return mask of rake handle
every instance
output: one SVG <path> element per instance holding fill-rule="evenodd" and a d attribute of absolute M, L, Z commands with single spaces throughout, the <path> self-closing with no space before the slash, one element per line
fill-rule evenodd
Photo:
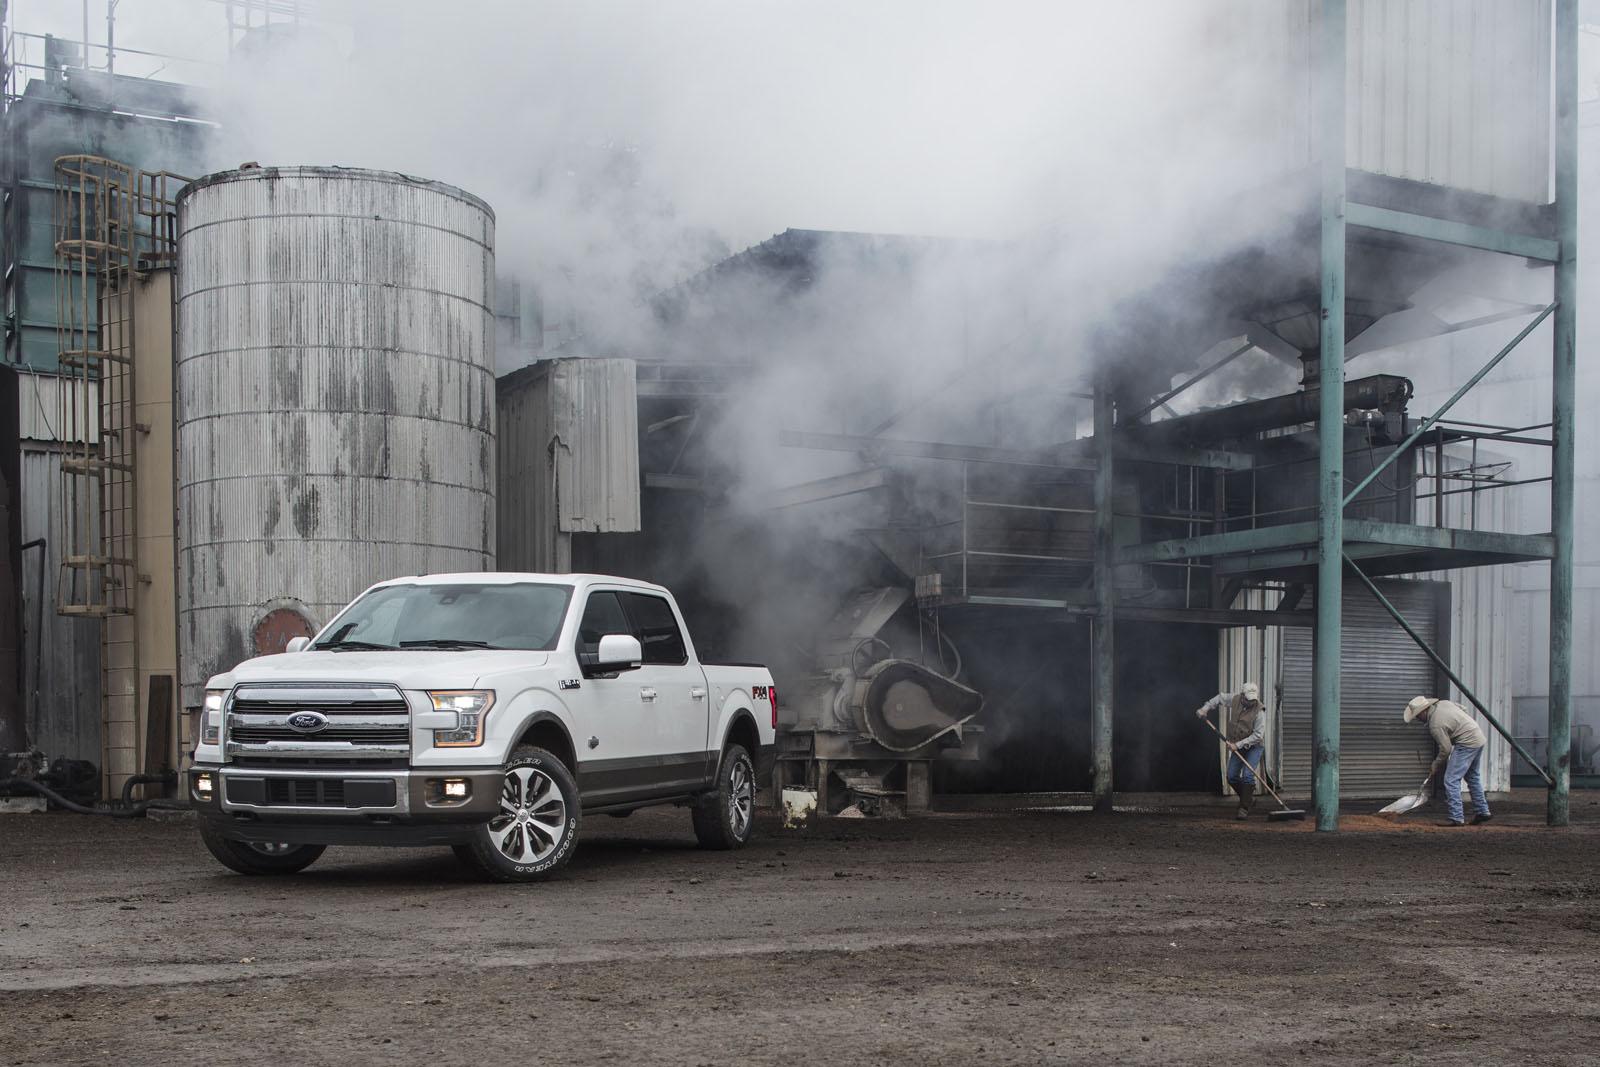
<path fill-rule="evenodd" d="M 1207 726 L 1212 729 L 1233 754 L 1237 755 L 1256 779 L 1269 793 L 1284 810 L 1289 807 L 1268 781 L 1264 769 L 1260 770 L 1252 766 L 1235 744 L 1227 739 L 1216 725 L 1207 717 L 1201 717 Z"/>

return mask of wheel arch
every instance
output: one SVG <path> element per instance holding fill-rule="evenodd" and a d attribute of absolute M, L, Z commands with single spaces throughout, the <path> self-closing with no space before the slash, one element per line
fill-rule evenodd
<path fill-rule="evenodd" d="M 575 778 L 578 772 L 576 748 L 566 725 L 557 715 L 548 711 L 537 711 L 518 730 L 516 744 L 528 744 L 543 748 L 557 757 Z"/>
<path fill-rule="evenodd" d="M 741 708 L 733 714 L 724 730 L 718 750 L 719 756 L 730 743 L 738 743 L 744 746 L 752 761 L 756 760 L 760 752 L 760 733 L 753 715 L 748 709 Z"/>

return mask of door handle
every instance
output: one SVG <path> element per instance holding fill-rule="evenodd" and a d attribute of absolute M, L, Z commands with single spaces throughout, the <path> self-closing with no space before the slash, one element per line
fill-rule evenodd
<path fill-rule="evenodd" d="M 657 697 L 657 693 L 655 689 L 651 688 L 641 688 L 640 693 L 642 701 L 654 701 Z"/>
<path fill-rule="evenodd" d="M 704 700 L 707 694 L 705 689 L 696 687 L 691 689 L 691 697 L 695 700 Z"/>

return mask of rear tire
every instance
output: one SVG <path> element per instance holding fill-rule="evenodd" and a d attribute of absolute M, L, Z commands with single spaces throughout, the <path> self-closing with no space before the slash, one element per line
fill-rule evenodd
<path fill-rule="evenodd" d="M 713 850 L 731 850 L 743 847 L 750 838 L 753 827 L 755 792 L 755 770 L 750 755 L 742 745 L 734 743 L 725 748 L 718 769 L 715 788 L 697 799 L 692 811 L 693 828 L 700 847 Z"/>
<path fill-rule="evenodd" d="M 256 843 L 233 840 L 224 836 L 203 822 L 200 827 L 200 836 L 207 850 L 223 865 L 240 874 L 255 876 L 287 875 L 297 873 L 314 863 L 323 853 L 326 845 L 295 845 L 284 843 Z"/>
<path fill-rule="evenodd" d="M 531 745 L 520 745 L 514 750 L 504 769 L 500 813 L 474 830 L 470 843 L 455 846 L 456 855 L 487 880 L 510 883 L 536 881 L 549 877 L 566 865 L 575 849 L 581 814 L 579 790 L 566 764 L 547 750 Z"/>

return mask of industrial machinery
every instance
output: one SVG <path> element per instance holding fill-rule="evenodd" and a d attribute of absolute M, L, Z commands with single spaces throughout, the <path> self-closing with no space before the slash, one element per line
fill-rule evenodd
<path fill-rule="evenodd" d="M 932 762 L 936 759 L 977 759 L 980 727 L 974 722 L 983 705 L 983 695 L 960 681 L 962 658 L 952 639 L 914 606 L 910 589 L 878 587 L 860 591 L 817 633 L 813 674 L 786 684 L 778 745 L 777 786 L 804 786 L 818 791 L 818 810 L 834 814 L 852 806 L 867 815 L 892 815 L 926 810 L 930 803 Z"/>

